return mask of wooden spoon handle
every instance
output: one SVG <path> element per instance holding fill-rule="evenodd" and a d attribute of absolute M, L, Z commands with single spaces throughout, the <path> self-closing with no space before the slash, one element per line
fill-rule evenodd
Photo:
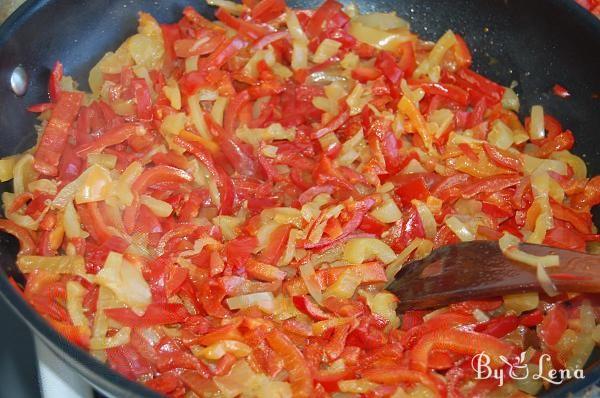
<path fill-rule="evenodd" d="M 548 273 L 558 290 L 562 292 L 600 293 L 600 256 L 545 246 L 523 243 L 520 248 L 529 253 L 537 255 L 548 255 L 555 254 L 559 256 L 560 262 L 557 267 L 551 267 L 547 268 Z"/>

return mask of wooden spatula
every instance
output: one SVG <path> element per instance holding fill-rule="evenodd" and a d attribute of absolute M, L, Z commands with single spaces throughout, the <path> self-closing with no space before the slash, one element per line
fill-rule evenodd
<path fill-rule="evenodd" d="M 538 281 L 535 267 L 513 261 L 503 255 L 496 241 L 474 241 L 455 244 L 440 248 L 434 251 L 426 258 L 408 263 L 397 273 L 393 282 L 388 286 L 388 290 L 395 294 L 400 299 L 398 310 L 435 308 L 459 301 L 499 296 L 507 294 L 542 290 Z M 560 266 L 545 268 L 559 292 L 600 293 L 600 255 L 594 255 L 539 245 L 521 243 L 520 249 L 538 256 L 556 254 L 560 259 Z"/>

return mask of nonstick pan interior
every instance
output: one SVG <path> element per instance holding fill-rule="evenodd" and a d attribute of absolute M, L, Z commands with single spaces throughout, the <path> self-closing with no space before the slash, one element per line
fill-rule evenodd
<path fill-rule="evenodd" d="M 590 174 L 600 174 L 600 135 L 597 130 L 600 123 L 600 22 L 571 0 L 369 0 L 357 0 L 362 11 L 394 11 L 411 22 L 412 30 L 433 41 L 450 28 L 463 35 L 473 51 L 475 70 L 504 85 L 516 81 L 523 114 L 527 114 L 531 105 L 540 104 L 576 135 L 576 152 L 586 160 Z M 178 0 L 93 0 L 83 1 L 61 0 L 29 0 L 0 29 L 0 156 L 16 153 L 32 146 L 35 141 L 33 130 L 36 118 L 25 110 L 29 105 L 46 101 L 49 72 L 56 59 L 64 63 L 66 73 L 73 76 L 83 87 L 87 85 L 87 73 L 105 52 L 112 50 L 129 35 L 135 32 L 137 11 L 148 11 L 162 22 L 172 22 L 178 19 L 184 6 L 190 4 L 209 17 L 213 11 L 202 1 Z M 86 353 L 68 343 L 48 326 L 24 301 L 8 282 L 7 276 L 20 277 L 13 263 L 17 250 L 16 239 L 0 233 L 0 294 L 48 346 L 78 371 L 92 384 L 109 395 L 121 397 L 157 396 L 138 384 L 127 380 L 97 362 Z M 571 382 L 545 393 L 545 396 L 561 397 L 600 380 L 600 365 L 593 358 L 585 379 Z M 25 97 L 16 97 L 9 88 L 10 74 L 17 65 L 22 65 L 29 74 L 30 86 Z M 552 87 L 556 82 L 566 87 L 573 96 L 565 100 L 552 95 Z M 314 8 L 319 1 L 289 1 L 290 6 L 298 8 Z M 10 190 L 10 184 L 0 184 L 0 191 Z"/>

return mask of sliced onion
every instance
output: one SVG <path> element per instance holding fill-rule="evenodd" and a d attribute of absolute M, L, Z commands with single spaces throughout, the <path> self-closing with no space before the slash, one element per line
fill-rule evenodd
<path fill-rule="evenodd" d="M 396 254 L 387 244 L 380 240 L 375 238 L 355 238 L 347 241 L 344 246 L 343 253 L 343 259 L 352 264 L 360 264 L 368 260 L 377 259 L 386 264 L 390 263 L 396 259 Z"/>
<path fill-rule="evenodd" d="M 386 269 L 386 274 L 388 281 L 392 281 L 394 277 L 401 268 L 412 253 L 414 251 L 420 246 L 423 240 L 419 238 L 415 239 L 402 251 L 392 263 L 390 263 Z"/>
<path fill-rule="evenodd" d="M 309 293 L 312 297 L 317 303 L 321 304 L 323 300 L 323 297 L 320 285 L 319 285 L 313 264 L 309 262 L 310 263 L 304 264 L 299 267 L 300 275 Z"/>
<path fill-rule="evenodd" d="M 173 211 L 173 207 L 167 202 L 160 200 L 148 195 L 140 195 L 140 203 L 146 206 L 150 209 L 152 213 L 158 217 L 167 217 L 171 215 Z"/>
<path fill-rule="evenodd" d="M 488 135 L 488 139 L 489 143 L 497 147 L 502 149 L 506 149 L 510 148 L 513 144 L 513 133 L 511 129 L 504 123 L 500 120 L 496 120 L 492 125 L 492 129 Z"/>
<path fill-rule="evenodd" d="M 90 332 L 88 319 L 84 313 L 83 302 L 84 297 L 87 291 L 79 282 L 73 281 L 68 281 L 66 284 L 66 297 L 67 295 L 66 307 L 73 325 L 84 328 L 89 334 Z"/>
<path fill-rule="evenodd" d="M 143 276 L 140 268 L 123 259 L 123 255 L 115 252 L 110 252 L 106 259 L 103 267 L 96 276 L 96 281 L 99 285 L 104 286 L 111 290 L 119 300 L 126 304 L 138 315 L 143 315 L 147 307 L 151 303 L 152 297 L 150 288 Z"/>
<path fill-rule="evenodd" d="M 548 296 L 553 297 L 559 294 L 558 290 L 550 278 L 544 266 L 538 265 L 536 275 L 541 287 Z"/>
<path fill-rule="evenodd" d="M 86 238 L 89 234 L 83 230 L 81 226 L 78 214 L 74 206 L 72 201 L 67 203 L 64 209 L 63 216 L 63 225 L 65 232 L 66 237 L 71 239 L 74 238 Z"/>
<path fill-rule="evenodd" d="M 14 155 L 6 157 L 0 159 L 0 182 L 5 182 L 13 179 L 13 170 L 15 165 L 19 159 L 19 155 Z"/>
<path fill-rule="evenodd" d="M 574 176 L 578 179 L 582 179 L 586 178 L 587 174 L 587 167 L 585 162 L 579 157 L 566 150 L 554 152 L 550 155 L 550 158 L 561 162 L 569 165 L 573 170 Z"/>
<path fill-rule="evenodd" d="M 383 30 L 385 31 L 397 29 L 410 29 L 409 23 L 403 19 L 397 16 L 395 12 L 385 13 L 377 12 L 356 16 L 353 20 L 375 29 Z"/>
<path fill-rule="evenodd" d="M 514 111 L 518 113 L 520 106 L 519 99 L 517 95 L 513 89 L 509 87 L 505 87 L 505 90 L 501 101 L 503 108 Z"/>
<path fill-rule="evenodd" d="M 446 52 L 455 45 L 456 41 L 456 37 L 454 33 L 449 29 L 436 43 L 434 47 L 429 54 L 418 66 L 414 73 L 414 76 L 417 77 L 425 75 L 429 73 L 433 67 L 439 66 Z"/>
<path fill-rule="evenodd" d="M 475 235 L 468 229 L 466 225 L 455 216 L 450 217 L 446 218 L 445 223 L 460 240 L 464 242 L 471 241 L 475 240 Z"/>
<path fill-rule="evenodd" d="M 378 206 L 370 212 L 371 216 L 383 223 L 392 223 L 397 221 L 402 218 L 402 214 L 396 203 L 388 196 L 384 202 L 384 203 Z"/>
<path fill-rule="evenodd" d="M 248 308 L 253 306 L 257 306 L 262 309 L 268 312 L 272 312 L 275 308 L 275 303 L 273 294 L 270 292 L 258 292 L 260 293 L 255 293 L 237 296 L 228 298 L 225 300 L 228 306 L 232 310 L 236 310 Z"/>
<path fill-rule="evenodd" d="M 427 238 L 432 239 L 435 237 L 437 230 L 437 224 L 433 215 L 431 211 L 426 204 L 419 200 L 413 199 L 411 202 L 415 207 L 421 219 L 425 234 Z"/>
<path fill-rule="evenodd" d="M 331 296 L 344 299 L 348 299 L 352 298 L 356 290 L 362 281 L 362 276 L 350 269 L 343 272 L 334 283 L 327 288 L 324 294 L 324 297 L 331 297 Z"/>
<path fill-rule="evenodd" d="M 371 382 L 365 379 L 358 379 L 356 380 L 342 380 L 338 382 L 338 386 L 340 391 L 344 393 L 357 394 L 364 394 L 377 389 L 380 385 L 376 383 Z"/>
<path fill-rule="evenodd" d="M 531 116 L 529 129 L 529 133 L 532 140 L 539 140 L 545 138 L 544 114 L 543 107 L 539 105 L 534 105 L 531 109 Z"/>
<path fill-rule="evenodd" d="M 39 270 L 54 274 L 63 274 L 78 275 L 82 276 L 86 275 L 85 265 L 85 261 L 83 257 L 78 255 L 74 256 L 35 256 L 23 255 L 18 257 L 17 261 L 17 265 L 20 271 L 24 273 L 30 273 Z"/>
<path fill-rule="evenodd" d="M 343 43 L 327 38 L 321 42 L 315 51 L 313 58 L 313 62 L 317 64 L 323 63 L 328 60 L 332 57 L 337 54 L 338 51 L 341 47 Z"/>
<path fill-rule="evenodd" d="M 559 255 L 554 255 L 538 256 L 527 253 L 519 249 L 519 239 L 513 235 L 505 232 L 501 239 L 500 237 L 499 244 L 500 248 L 505 256 L 513 260 L 521 262 L 535 267 L 540 266 L 544 267 L 559 266 Z"/>
<path fill-rule="evenodd" d="M 131 332 L 131 328 L 127 327 L 123 327 L 116 333 L 110 337 L 95 337 L 90 340 L 90 350 L 101 350 L 118 347 L 129 343 L 130 339 Z"/>
<path fill-rule="evenodd" d="M 198 352 L 198 355 L 206 359 L 211 360 L 217 360 L 229 353 L 233 354 L 236 358 L 240 358 L 248 356 L 252 352 L 252 348 L 246 344 L 239 341 L 233 340 L 222 340 L 218 342 L 204 348 Z"/>

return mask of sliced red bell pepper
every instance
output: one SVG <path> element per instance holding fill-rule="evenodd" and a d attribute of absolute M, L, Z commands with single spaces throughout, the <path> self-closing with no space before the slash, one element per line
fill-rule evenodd
<path fill-rule="evenodd" d="M 513 170 L 518 172 L 522 170 L 523 166 L 523 162 L 518 158 L 516 158 L 510 154 L 486 143 L 483 144 L 485 152 L 490 160 L 499 166 L 508 169 Z"/>
<path fill-rule="evenodd" d="M 50 176 L 56 176 L 58 172 L 58 167 L 69 133 L 71 126 L 75 120 L 79 111 L 84 95 L 79 92 L 64 92 L 60 97 L 53 109 L 49 120 L 44 130 L 35 154 L 34 168 L 42 174 Z"/>
<path fill-rule="evenodd" d="M 185 171 L 174 167 L 163 165 L 159 165 L 151 168 L 145 169 L 143 173 L 134 181 L 131 188 L 133 192 L 140 194 L 146 191 L 150 187 L 155 184 L 164 182 L 183 183 L 192 181 L 192 176 Z"/>
<path fill-rule="evenodd" d="M 331 315 L 322 310 L 317 304 L 313 303 L 309 297 L 304 295 L 302 296 L 294 296 L 292 300 L 296 308 L 303 313 L 309 316 L 313 319 L 318 321 L 332 318 Z"/>
<path fill-rule="evenodd" d="M 264 262 L 268 264 L 276 265 L 283 253 L 286 247 L 289 235 L 292 228 L 292 224 L 284 224 L 277 227 L 271 234 L 267 246 L 261 253 L 259 257 L 260 261 Z"/>
<path fill-rule="evenodd" d="M 494 318 L 487 322 L 477 325 L 474 330 L 479 332 L 493 336 L 499 338 L 503 337 L 517 328 L 519 324 L 519 318 L 515 315 L 507 315 L 500 317 Z"/>
<path fill-rule="evenodd" d="M 261 22 L 267 22 L 274 19 L 280 15 L 284 12 L 286 8 L 286 4 L 284 0 L 260 0 L 253 8 L 252 6 L 251 15 L 252 19 Z"/>
<path fill-rule="evenodd" d="M 215 13 L 215 17 L 226 25 L 234 29 L 239 33 L 247 37 L 252 40 L 256 40 L 266 35 L 271 32 L 264 27 L 245 20 L 233 17 L 232 15 L 223 8 L 219 8 Z"/>
<path fill-rule="evenodd" d="M 462 196 L 465 198 L 471 198 L 482 193 L 488 193 L 500 191 L 509 187 L 517 185 L 521 180 L 521 176 L 516 174 L 510 175 L 501 175 L 484 178 L 467 185 L 462 188 Z"/>
<path fill-rule="evenodd" d="M 561 98 L 569 98 L 571 95 L 569 91 L 564 87 L 558 84 L 555 84 L 552 89 L 554 94 L 557 96 Z"/>
<path fill-rule="evenodd" d="M 84 158 L 90 153 L 102 152 L 105 148 L 122 143 L 130 137 L 140 131 L 145 131 L 141 125 L 134 123 L 128 123 L 113 128 L 103 134 L 98 138 L 87 143 L 81 145 L 76 148 L 77 155 Z"/>
<path fill-rule="evenodd" d="M 332 0 L 326 0 L 313 14 L 306 25 L 305 30 L 306 34 L 310 37 L 314 37 L 318 35 L 322 30 L 324 26 L 329 20 L 333 19 L 333 16 L 342 10 L 342 5 L 336 1 Z"/>
<path fill-rule="evenodd" d="M 466 355 L 473 355 L 481 353 L 487 354 L 490 359 L 490 366 L 496 368 L 504 365 L 499 356 L 508 356 L 512 354 L 514 348 L 512 345 L 492 336 L 480 333 L 463 330 L 453 329 L 441 329 L 425 335 L 420 339 L 410 353 L 410 362 L 412 368 L 422 372 L 426 372 L 428 368 L 428 357 L 430 352 L 435 349 L 443 349 Z"/>
<path fill-rule="evenodd" d="M 332 239 L 328 238 L 324 238 L 315 243 L 305 243 L 303 248 L 312 249 L 321 249 L 329 247 L 345 238 L 357 229 L 361 223 L 364 216 L 375 204 L 375 200 L 371 198 L 367 198 L 355 203 L 354 212 L 351 219 L 343 226 L 341 234 L 337 237 Z"/>
<path fill-rule="evenodd" d="M 232 57 L 249 44 L 239 36 L 235 36 L 230 39 L 225 41 L 219 45 L 215 51 L 205 58 L 199 58 L 198 65 L 198 71 L 204 71 L 213 68 L 219 68 L 227 62 Z"/>
<path fill-rule="evenodd" d="M 548 311 L 540 326 L 539 333 L 540 336 L 543 341 L 550 346 L 554 346 L 558 342 L 568 326 L 568 314 L 565 308 L 559 303 L 557 303 Z"/>
<path fill-rule="evenodd" d="M 461 35 L 455 33 L 456 43 L 453 47 L 454 55 L 458 68 L 469 68 L 472 63 L 472 57 L 468 46 L 465 41 Z"/>
<path fill-rule="evenodd" d="M 136 104 L 136 108 L 137 114 L 139 120 L 147 121 L 151 120 L 153 115 L 152 108 L 152 100 L 147 82 L 143 79 L 133 79 L 132 82 Z"/>
<path fill-rule="evenodd" d="M 56 103 L 61 95 L 61 90 L 60 83 L 63 77 L 63 66 L 61 62 L 57 61 L 54 66 L 51 73 L 48 87 L 48 91 L 51 103 Z"/>
<path fill-rule="evenodd" d="M 377 56 L 375 63 L 375 67 L 379 69 L 388 80 L 393 84 L 397 84 L 404 75 L 404 71 L 397 65 L 396 60 L 392 54 L 386 51 L 381 51 Z"/>
<path fill-rule="evenodd" d="M 124 326 L 135 327 L 141 327 L 139 328 L 161 325 L 183 323 L 190 315 L 183 305 L 179 304 L 164 303 L 160 304 L 152 303 L 147 308 L 145 312 L 141 317 L 128 308 L 114 308 L 105 310 L 106 315 L 120 323 Z"/>
<path fill-rule="evenodd" d="M 313 138 L 318 139 L 326 135 L 335 131 L 343 125 L 349 119 L 350 115 L 348 110 L 344 110 L 346 111 L 341 112 L 324 126 L 318 130 L 313 133 Z"/>
<path fill-rule="evenodd" d="M 302 353 L 294 343 L 283 333 L 276 329 L 272 329 L 265 337 L 269 345 L 277 354 L 283 358 L 285 368 L 289 374 L 289 379 L 294 397 L 299 398 L 308 398 L 312 397 L 313 391 L 313 381 L 309 367 Z"/>
<path fill-rule="evenodd" d="M 469 102 L 469 95 L 467 91 L 458 86 L 452 84 L 444 83 L 421 83 L 417 86 L 425 91 L 425 93 L 431 95 L 439 95 L 447 98 L 459 104 L 459 105 L 466 106 Z"/>

